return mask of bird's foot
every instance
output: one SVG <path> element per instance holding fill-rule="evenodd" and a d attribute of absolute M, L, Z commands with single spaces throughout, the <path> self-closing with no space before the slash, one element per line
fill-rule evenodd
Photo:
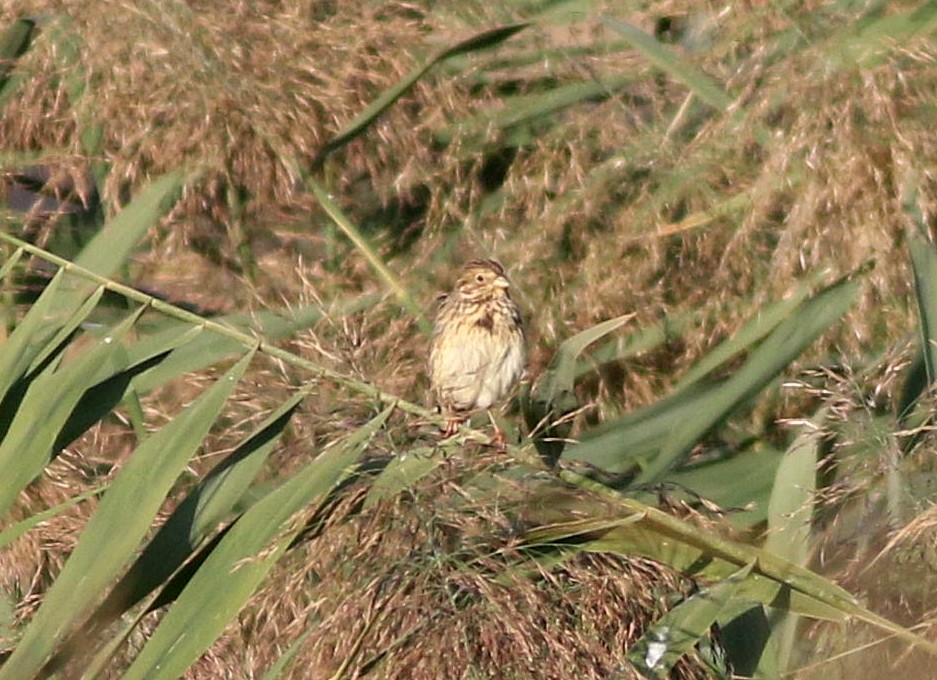
<path fill-rule="evenodd" d="M 465 417 L 450 416 L 452 417 L 447 418 L 443 431 L 443 438 L 445 439 L 453 436 L 458 433 L 461 424 L 465 421 Z"/>

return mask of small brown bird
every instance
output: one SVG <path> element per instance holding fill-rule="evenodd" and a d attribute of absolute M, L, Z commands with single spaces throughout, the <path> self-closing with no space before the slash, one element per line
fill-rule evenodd
<path fill-rule="evenodd" d="M 430 377 L 437 403 L 448 417 L 444 436 L 452 436 L 471 410 L 488 409 L 508 393 L 523 373 L 525 364 L 525 344 L 521 313 L 508 292 L 510 284 L 503 267 L 497 260 L 473 260 L 466 265 L 452 292 L 440 297 L 429 361 Z M 496 437 L 503 440 L 503 433 L 496 429 Z"/>

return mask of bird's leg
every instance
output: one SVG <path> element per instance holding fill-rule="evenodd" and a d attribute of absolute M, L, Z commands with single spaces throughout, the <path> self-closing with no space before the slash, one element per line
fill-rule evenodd
<path fill-rule="evenodd" d="M 450 414 L 447 418 L 443 432 L 443 439 L 456 435 L 461 425 L 466 419 L 462 416 Z"/>
<path fill-rule="evenodd" d="M 494 430 L 494 434 L 492 441 L 499 450 L 502 451 L 506 450 L 506 440 L 504 431 L 499 426 L 492 414 L 490 409 L 486 409 L 486 412 Z"/>

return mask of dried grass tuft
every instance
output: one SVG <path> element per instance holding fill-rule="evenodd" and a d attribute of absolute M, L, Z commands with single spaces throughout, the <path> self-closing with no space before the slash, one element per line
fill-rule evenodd
<path fill-rule="evenodd" d="M 506 479 L 515 466 L 501 457 L 469 452 L 450 460 L 405 495 L 362 511 L 354 494 L 334 512 L 328 526 L 283 563 L 227 636 L 208 655 L 216 661 L 232 657 L 236 648 L 251 648 L 257 652 L 249 671 L 256 672 L 275 661 L 277 647 L 281 650 L 309 630 L 290 677 L 318 678 L 367 676 L 398 679 L 496 677 L 523 678 L 604 678 L 618 671 L 624 679 L 641 677 L 626 663 L 627 650 L 653 620 L 690 587 L 688 582 L 670 570 L 648 560 L 604 554 L 580 554 L 553 568 L 540 567 L 518 550 L 518 532 L 532 521 L 537 499 L 530 492 L 547 493 L 540 485 Z M 673 678 L 708 677 L 692 657 L 680 663 Z M 253 645 L 255 640 L 277 641 L 273 644 Z"/>
<path fill-rule="evenodd" d="M 699 313 L 699 324 L 683 338 L 605 375 L 583 400 L 599 395 L 600 417 L 658 400 L 679 373 L 769 300 L 779 298 L 815 269 L 839 276 L 873 260 L 858 306 L 813 356 L 863 357 L 904 337 L 913 324 L 912 279 L 904 250 L 901 195 L 907 179 L 916 178 L 925 219 L 933 221 L 937 200 L 932 101 L 937 81 L 934 47 L 924 41 L 891 47 L 882 60 L 861 66 L 836 60 L 826 38 L 854 24 L 860 14 L 814 1 L 783 9 L 770 2 L 737 3 L 716 16 L 689 2 L 652 2 L 628 18 L 650 32 L 662 16 L 697 27 L 700 35 L 674 45 L 680 55 L 724 85 L 741 116 L 715 116 L 697 107 L 675 117 L 688 92 L 633 51 L 597 51 L 498 69 L 498 60 L 559 46 L 588 45 L 608 37 L 596 23 L 571 31 L 548 25 L 531 29 L 492 55 L 481 55 L 455 76 L 444 70 L 420 84 L 365 135 L 325 164 L 327 183 L 419 300 L 448 288 L 460 259 L 495 254 L 507 264 L 531 328 L 531 376 L 538 376 L 559 341 L 599 320 L 636 310 L 635 329 L 683 313 Z M 54 186 L 74 185 L 87 198 L 89 161 L 102 159 L 111 165 L 102 199 L 114 210 L 149 176 L 184 164 L 198 171 L 152 252 L 138 260 L 142 280 L 174 299 L 218 311 L 352 297 L 381 290 L 362 257 L 324 226 L 292 170 L 432 48 L 476 27 L 517 18 L 467 3 L 242 2 L 9 1 L 0 6 L 0 24 L 24 13 L 55 17 L 17 66 L 29 84 L 7 103 L 0 118 L 0 148 L 11 151 L 57 150 L 48 159 Z M 446 465 L 407 497 L 362 513 L 338 513 L 334 524 L 285 563 L 241 620 L 192 671 L 191 677 L 222 677 L 264 667 L 308 626 L 317 626 L 301 652 L 296 675 L 335 673 L 342 659 L 386 677 L 605 677 L 617 669 L 642 626 L 665 606 L 657 594 L 684 590 L 683 581 L 650 563 L 609 556 L 581 556 L 532 580 L 499 574 L 523 561 L 512 546 L 518 510 L 466 492 L 476 461 Z M 426 342 L 389 302 L 352 318 L 328 320 L 293 343 L 296 350 L 419 402 Z M 521 95 L 556 83 L 585 82 L 634 71 L 635 84 L 537 123 L 528 142 L 512 147 L 507 130 L 457 130 L 448 146 L 436 142 L 436 134 L 485 110 L 501 111 L 515 87 Z M 44 528 L 0 557 L 9 592 L 39 593 L 60 567 L 87 510 Z M 843 423 L 856 424 L 844 445 L 878 436 L 872 417 L 893 401 L 900 356 L 871 383 L 888 386 L 873 396 L 852 389 L 869 376 L 808 375 L 811 403 L 832 402 Z M 359 424 L 370 405 L 323 384 L 275 462 L 285 474 L 336 432 Z M 256 375 L 257 393 L 241 397 L 237 423 L 262 415 L 271 385 L 306 377 Z M 161 422 L 204 384 L 194 380 L 156 396 L 151 421 Z M 87 487 L 92 478 L 71 474 L 66 494 L 35 486 L 26 514 Z M 682 221 L 731 199 L 749 197 L 743 207 L 690 229 Z M 101 147 L 89 155 L 79 137 L 97 122 L 104 124 Z M 880 472 L 882 459 L 861 459 L 854 473 L 858 485 Z M 931 519 L 922 516 L 906 540 L 929 547 Z M 785 30 L 804 36 L 794 49 L 778 45 Z M 98 444 L 82 440 L 74 455 L 90 458 Z M 117 440 L 102 445 L 112 462 L 123 454 Z M 858 489 L 834 488 L 833 506 Z M 687 664 L 679 677 L 704 677 Z M 75 59 L 63 48 L 75 36 Z"/>

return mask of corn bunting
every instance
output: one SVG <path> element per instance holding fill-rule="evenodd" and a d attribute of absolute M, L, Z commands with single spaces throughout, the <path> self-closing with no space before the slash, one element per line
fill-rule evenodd
<path fill-rule="evenodd" d="M 520 311 L 509 295 L 509 282 L 502 264 L 490 259 L 472 261 L 466 264 L 452 292 L 440 297 L 430 354 L 430 377 L 437 404 L 448 417 L 444 436 L 453 435 L 469 412 L 478 409 L 488 409 L 507 394 L 523 373 L 525 362 L 525 342 Z M 503 442 L 503 434 L 496 428 L 496 437 Z"/>

